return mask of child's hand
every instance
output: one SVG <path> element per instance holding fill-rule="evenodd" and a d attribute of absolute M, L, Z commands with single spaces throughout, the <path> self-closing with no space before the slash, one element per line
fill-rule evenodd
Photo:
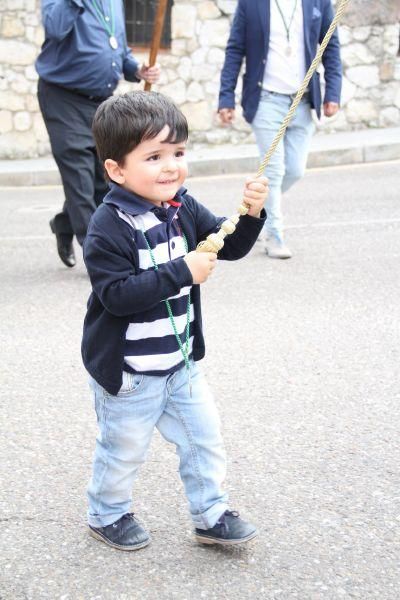
<path fill-rule="evenodd" d="M 185 261 L 192 275 L 194 285 L 195 284 L 200 284 L 206 281 L 211 274 L 216 264 L 217 257 L 217 253 L 207 252 L 202 253 L 194 251 L 190 251 L 184 258 Z"/>
<path fill-rule="evenodd" d="M 247 178 L 243 195 L 243 203 L 248 206 L 249 206 L 248 215 L 258 218 L 268 195 L 268 179 L 263 176 L 256 178 Z"/>

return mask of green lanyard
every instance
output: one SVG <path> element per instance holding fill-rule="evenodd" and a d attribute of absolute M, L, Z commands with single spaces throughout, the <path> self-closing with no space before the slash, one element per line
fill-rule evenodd
<path fill-rule="evenodd" d="M 115 36 L 115 25 L 114 4 L 114 0 L 109 0 L 110 9 L 111 17 L 111 28 L 107 19 L 104 14 L 96 0 L 91 0 L 96 13 L 98 20 L 103 27 L 107 32 L 109 36 L 109 40 L 110 46 L 114 49 L 118 49 L 118 44 L 117 40 Z"/>
<path fill-rule="evenodd" d="M 286 56 L 290 56 L 292 52 L 292 49 L 290 45 L 290 31 L 296 10 L 297 6 L 297 0 L 295 0 L 292 14 L 290 18 L 289 25 L 287 24 L 282 10 L 280 4 L 279 6 L 278 0 L 275 0 L 275 3 L 280 14 L 286 33 L 287 41 L 288 45 L 285 51 Z"/>
<path fill-rule="evenodd" d="M 185 343 L 184 347 L 178 333 L 175 321 L 170 304 L 168 299 L 164 300 L 172 327 L 184 360 L 186 369 L 188 373 L 190 397 L 192 394 L 191 378 L 189 356 L 189 343 L 190 321 L 190 313 L 191 295 L 189 290 L 187 303 L 186 316 Z M 155 259 L 154 254 L 144 231 L 142 231 L 155 271 L 159 270 Z M 186 253 L 188 253 L 188 244 L 185 235 L 182 233 Z"/>

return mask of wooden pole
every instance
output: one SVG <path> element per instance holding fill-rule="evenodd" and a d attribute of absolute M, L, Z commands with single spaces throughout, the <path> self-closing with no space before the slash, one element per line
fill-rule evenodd
<path fill-rule="evenodd" d="M 153 66 L 156 62 L 157 56 L 160 46 L 161 39 L 164 23 L 168 0 L 159 0 L 156 14 L 154 26 L 151 46 L 149 58 L 149 67 Z M 145 91 L 151 91 L 151 83 L 145 81 Z"/>

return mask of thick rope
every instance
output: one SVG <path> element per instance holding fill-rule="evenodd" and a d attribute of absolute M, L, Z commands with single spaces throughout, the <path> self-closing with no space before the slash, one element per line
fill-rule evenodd
<path fill-rule="evenodd" d="M 283 137 L 288 126 L 307 88 L 309 83 L 321 60 L 323 54 L 344 12 L 347 5 L 350 0 L 341 0 L 340 4 L 335 15 L 313 60 L 297 93 L 289 110 L 258 169 L 256 176 L 261 176 L 269 162 L 272 155 Z M 223 246 L 225 237 L 234 231 L 241 215 L 247 214 L 248 208 L 245 204 L 241 204 L 238 208 L 238 213 L 222 223 L 221 228 L 218 232 L 210 235 L 204 241 L 199 243 L 197 247 L 197 251 L 202 252 L 218 252 Z"/>

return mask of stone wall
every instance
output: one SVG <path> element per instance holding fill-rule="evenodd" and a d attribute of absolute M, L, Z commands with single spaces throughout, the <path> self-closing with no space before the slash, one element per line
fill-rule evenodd
<path fill-rule="evenodd" d="M 40 115 L 36 96 L 37 76 L 33 64 L 43 39 L 43 34 L 40 24 L 40 13 L 37 0 L 0 0 L 0 158 L 34 157 L 48 152 L 47 134 Z"/>
<path fill-rule="evenodd" d="M 351 0 L 343 19 L 339 32 L 342 49 L 342 59 L 344 70 L 342 101 L 343 109 L 332 124 L 333 128 L 341 130 L 350 128 L 355 129 L 367 127 L 387 127 L 400 125 L 400 55 L 399 40 L 400 5 L 399 0 Z"/>
<path fill-rule="evenodd" d="M 220 126 L 215 114 L 219 84 L 219 76 L 224 57 L 224 50 L 236 4 L 236 0 L 175 0 L 172 17 L 172 46 L 170 52 L 161 54 L 159 59 L 163 69 L 160 85 L 155 88 L 171 96 L 182 109 L 189 120 L 192 142 L 213 144 L 254 142 L 250 129 L 240 116 L 240 108 L 234 126 L 227 128 Z M 344 75 L 342 109 L 334 119 L 323 119 L 319 126 L 322 131 L 338 131 L 371 127 L 400 126 L 400 88 L 399 15 L 398 0 L 351 0 L 340 30 Z M 0 0 L 0 158 L 16 158 L 35 157 L 49 153 L 47 134 L 40 115 L 36 97 L 37 76 L 33 65 L 43 39 L 43 32 L 40 23 L 40 2 L 36 0 Z M 138 87 L 124 82 L 119 86 L 121 91 Z M 238 102 L 240 97 L 240 81 L 237 90 Z"/>

